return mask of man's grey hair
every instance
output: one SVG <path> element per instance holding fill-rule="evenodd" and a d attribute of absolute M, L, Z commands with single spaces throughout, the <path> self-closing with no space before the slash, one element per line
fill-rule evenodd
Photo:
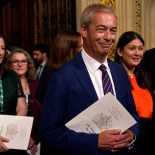
<path fill-rule="evenodd" d="M 109 6 L 102 4 L 98 3 L 96 4 L 92 4 L 86 7 L 83 11 L 81 15 L 80 23 L 80 27 L 81 26 L 87 27 L 93 20 L 94 14 L 98 12 L 109 13 L 111 13 L 115 15 L 115 16 L 117 20 L 117 17 L 113 9 L 114 8 L 112 8 Z"/>

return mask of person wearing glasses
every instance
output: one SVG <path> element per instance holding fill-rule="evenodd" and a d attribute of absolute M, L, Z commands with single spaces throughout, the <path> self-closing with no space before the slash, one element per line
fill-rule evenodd
<path fill-rule="evenodd" d="M 7 54 L 5 44 L 5 42 L 3 37 L 0 33 L 0 115 L 16 115 L 23 116 L 27 115 L 27 107 L 24 93 L 23 92 L 20 80 L 14 71 L 9 69 L 6 64 L 7 58 Z M 0 136 L 0 155 L 25 155 L 27 154 L 25 150 L 17 150 L 9 149 L 4 143 L 4 142 L 8 142 L 10 140 Z"/>
<path fill-rule="evenodd" d="M 17 47 L 18 48 L 14 48 L 8 58 L 8 64 L 10 68 L 11 69 L 15 71 L 16 73 L 20 78 L 20 79 L 24 93 L 26 97 L 26 103 L 28 106 L 28 116 L 32 116 L 34 117 L 34 121 L 32 129 L 31 136 L 28 149 L 31 154 L 32 155 L 36 155 L 37 149 L 39 152 L 37 145 L 39 144 L 39 140 L 37 134 L 38 130 L 39 122 L 41 111 L 41 105 L 37 99 L 35 97 L 36 90 L 38 85 L 38 81 L 36 80 L 35 79 L 35 75 L 36 71 L 34 62 L 30 55 L 26 51 L 22 49 Z"/>

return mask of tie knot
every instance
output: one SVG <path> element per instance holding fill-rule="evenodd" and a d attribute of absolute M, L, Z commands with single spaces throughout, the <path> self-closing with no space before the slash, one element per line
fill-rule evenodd
<path fill-rule="evenodd" d="M 99 68 L 102 72 L 103 71 L 106 70 L 106 66 L 103 64 L 101 64 Z"/>

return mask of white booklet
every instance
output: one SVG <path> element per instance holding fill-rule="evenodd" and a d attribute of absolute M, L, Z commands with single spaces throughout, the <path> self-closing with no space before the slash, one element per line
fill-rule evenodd
<path fill-rule="evenodd" d="M 108 130 L 117 129 L 121 129 L 121 133 L 125 131 L 132 126 L 137 123 L 136 121 L 122 105 L 111 93 L 108 93 L 89 107 L 83 111 L 71 120 L 65 124 L 68 128 L 73 130 L 77 132 L 94 133 L 100 133 L 101 131 Z"/>
<path fill-rule="evenodd" d="M 2 136 L 8 138 L 10 141 L 7 143 L 5 143 L 6 146 L 11 149 L 27 150 L 30 137 L 32 126 L 33 121 L 33 117 L 25 116 L 20 116 L 4 115 L 0 115 L 0 136 Z"/>

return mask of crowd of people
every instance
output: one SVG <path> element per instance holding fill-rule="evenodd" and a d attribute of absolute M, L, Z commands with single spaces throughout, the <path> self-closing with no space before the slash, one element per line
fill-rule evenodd
<path fill-rule="evenodd" d="M 154 49 L 147 51 L 143 50 L 145 45 L 144 40 L 140 34 L 134 31 L 127 31 L 122 34 L 117 41 L 114 61 L 108 59 L 108 53 L 114 45 L 116 41 L 118 21 L 117 16 L 112 8 L 103 4 L 91 4 L 84 9 L 81 15 L 80 22 L 80 33 L 75 31 L 63 31 L 57 34 L 53 43 L 53 47 L 50 52 L 48 45 L 40 43 L 33 46 L 31 51 L 26 51 L 20 47 L 15 46 L 8 50 L 3 37 L 0 33 L 0 115 L 7 115 L 30 116 L 34 117 L 31 133 L 27 150 L 10 149 L 4 144 L 11 140 L 0 135 L 0 155 L 93 155 L 148 155 L 155 155 L 154 146 L 151 140 L 155 138 L 154 132 L 155 128 L 155 67 L 154 63 L 155 53 Z M 79 132 L 69 129 L 65 124 L 104 96 L 110 92 L 115 97 L 137 122 L 122 133 L 120 128 L 114 129 L 106 129 L 103 131 L 91 133 Z"/>

